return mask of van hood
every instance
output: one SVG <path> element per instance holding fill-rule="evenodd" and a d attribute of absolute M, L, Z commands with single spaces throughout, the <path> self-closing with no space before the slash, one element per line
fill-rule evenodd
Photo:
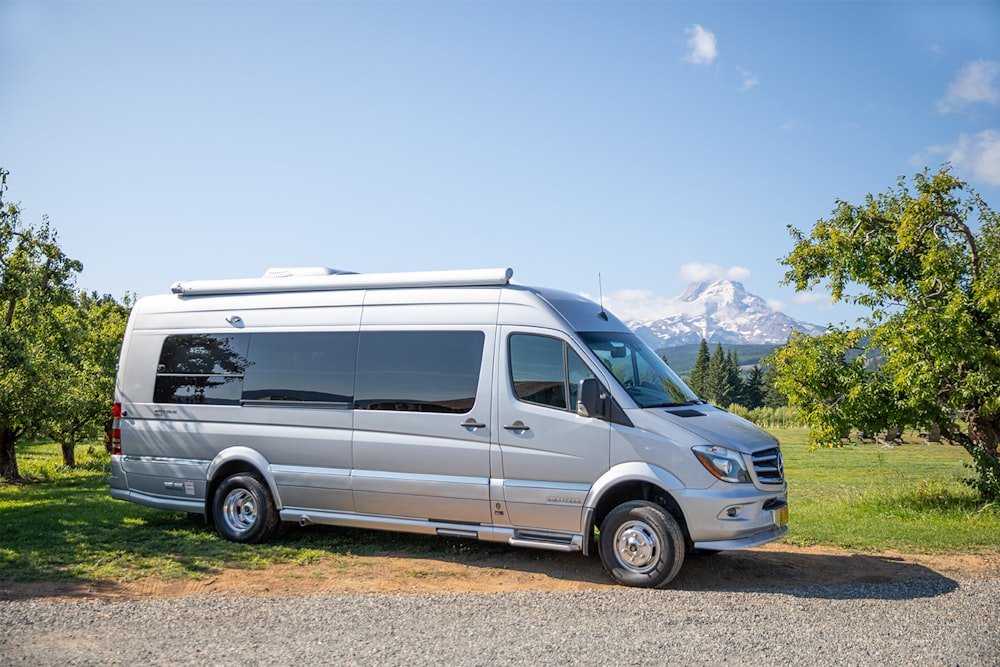
<path fill-rule="evenodd" d="M 647 408 L 642 411 L 650 415 L 654 415 L 669 422 L 673 425 L 687 431 L 711 444 L 722 446 L 748 454 L 758 451 L 780 446 L 778 440 L 773 436 L 754 424 L 738 416 L 708 404 L 699 404 L 690 406 L 666 408 Z"/>

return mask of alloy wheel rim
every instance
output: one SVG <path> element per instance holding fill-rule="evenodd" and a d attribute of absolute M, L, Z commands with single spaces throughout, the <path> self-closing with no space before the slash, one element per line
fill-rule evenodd
<path fill-rule="evenodd" d="M 253 527 L 256 522 L 258 514 L 256 501 L 251 493 L 245 489 L 238 489 L 231 492 L 226 496 L 223 507 L 223 511 L 226 522 L 233 529 L 240 532 L 248 530 Z"/>
<path fill-rule="evenodd" d="M 618 559 L 623 566 L 636 573 L 644 574 L 656 568 L 659 550 L 659 545 L 655 533 L 649 525 L 640 521 L 629 521 L 621 526 L 616 532 L 614 542 L 614 548 Z"/>

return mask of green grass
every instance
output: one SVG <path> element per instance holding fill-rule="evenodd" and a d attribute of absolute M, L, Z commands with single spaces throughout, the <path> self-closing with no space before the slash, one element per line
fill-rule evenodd
<path fill-rule="evenodd" d="M 431 537 L 317 526 L 304 530 L 292 527 L 266 545 L 241 545 L 222 540 L 213 529 L 180 513 L 161 511 L 111 499 L 107 489 L 108 459 L 101 446 L 77 448 L 78 469 L 63 469 L 58 446 L 38 441 L 18 446 L 20 472 L 32 481 L 16 485 L 0 484 L 0 580 L 130 580 L 151 575 L 165 580 L 207 577 L 227 567 L 254 569 L 277 563 L 297 564 L 305 569 L 317 564 L 342 568 L 353 567 L 354 556 L 401 555 L 412 557 L 456 557 L 470 562 L 507 551 L 504 545 Z M 909 444 L 889 450 L 876 445 L 808 452 L 807 431 L 793 429 L 774 431 L 783 443 L 791 509 L 791 529 L 785 541 L 802 545 L 827 545 L 865 551 L 895 550 L 914 553 L 998 553 L 1000 549 L 1000 507 L 978 505 L 973 491 L 958 481 L 969 472 L 962 465 L 970 459 L 964 449 L 942 445 Z M 424 568 L 414 567 L 412 576 L 419 577 Z"/>
<path fill-rule="evenodd" d="M 291 563 L 305 567 L 321 563 L 338 568 L 351 567 L 352 556 L 393 555 L 420 557 L 461 554 L 472 558 L 502 551 L 503 546 L 434 537 L 317 526 L 302 530 L 292 526 L 272 542 L 261 545 L 244 545 L 225 541 L 209 526 L 182 513 L 162 511 L 112 499 L 108 491 L 109 459 L 102 446 L 78 448 L 76 470 L 62 468 L 58 445 L 36 442 L 17 446 L 20 473 L 31 481 L 19 485 L 0 484 L 0 581 L 71 580 L 101 579 L 125 582 L 150 575 L 167 580 L 207 577 L 227 567 L 254 569 L 277 563 Z"/>
<path fill-rule="evenodd" d="M 900 446 L 888 448 L 878 444 L 858 444 L 849 448 L 808 450 L 808 432 L 805 428 L 772 431 L 781 440 L 789 491 L 791 529 L 784 541 L 801 545 L 827 545 L 865 551 L 895 550 L 913 553 L 996 553 L 1000 548 L 1000 506 L 979 503 L 975 491 L 960 481 L 973 473 L 964 466 L 972 459 L 962 447 L 943 445 L 928 445 L 910 439 Z"/>

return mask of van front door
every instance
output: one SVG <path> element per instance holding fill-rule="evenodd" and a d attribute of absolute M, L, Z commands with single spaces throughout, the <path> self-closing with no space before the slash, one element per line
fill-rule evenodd
<path fill-rule="evenodd" d="M 581 531 L 583 503 L 594 481 L 610 467 L 610 424 L 599 419 L 579 416 L 576 412 L 576 396 L 580 379 L 596 377 L 569 341 L 550 330 L 502 327 L 500 376 L 498 386 L 498 439 L 501 451 L 504 499 L 510 523 L 517 528 L 537 528 L 577 533 Z"/>

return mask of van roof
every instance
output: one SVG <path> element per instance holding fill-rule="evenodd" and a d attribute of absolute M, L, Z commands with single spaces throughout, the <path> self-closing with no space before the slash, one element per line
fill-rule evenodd
<path fill-rule="evenodd" d="M 188 281 L 177 281 L 171 287 L 172 293 L 182 296 L 295 292 L 414 287 L 501 286 L 509 284 L 514 272 L 511 268 L 362 274 L 312 267 L 300 269 L 271 269 L 261 278 Z"/>

